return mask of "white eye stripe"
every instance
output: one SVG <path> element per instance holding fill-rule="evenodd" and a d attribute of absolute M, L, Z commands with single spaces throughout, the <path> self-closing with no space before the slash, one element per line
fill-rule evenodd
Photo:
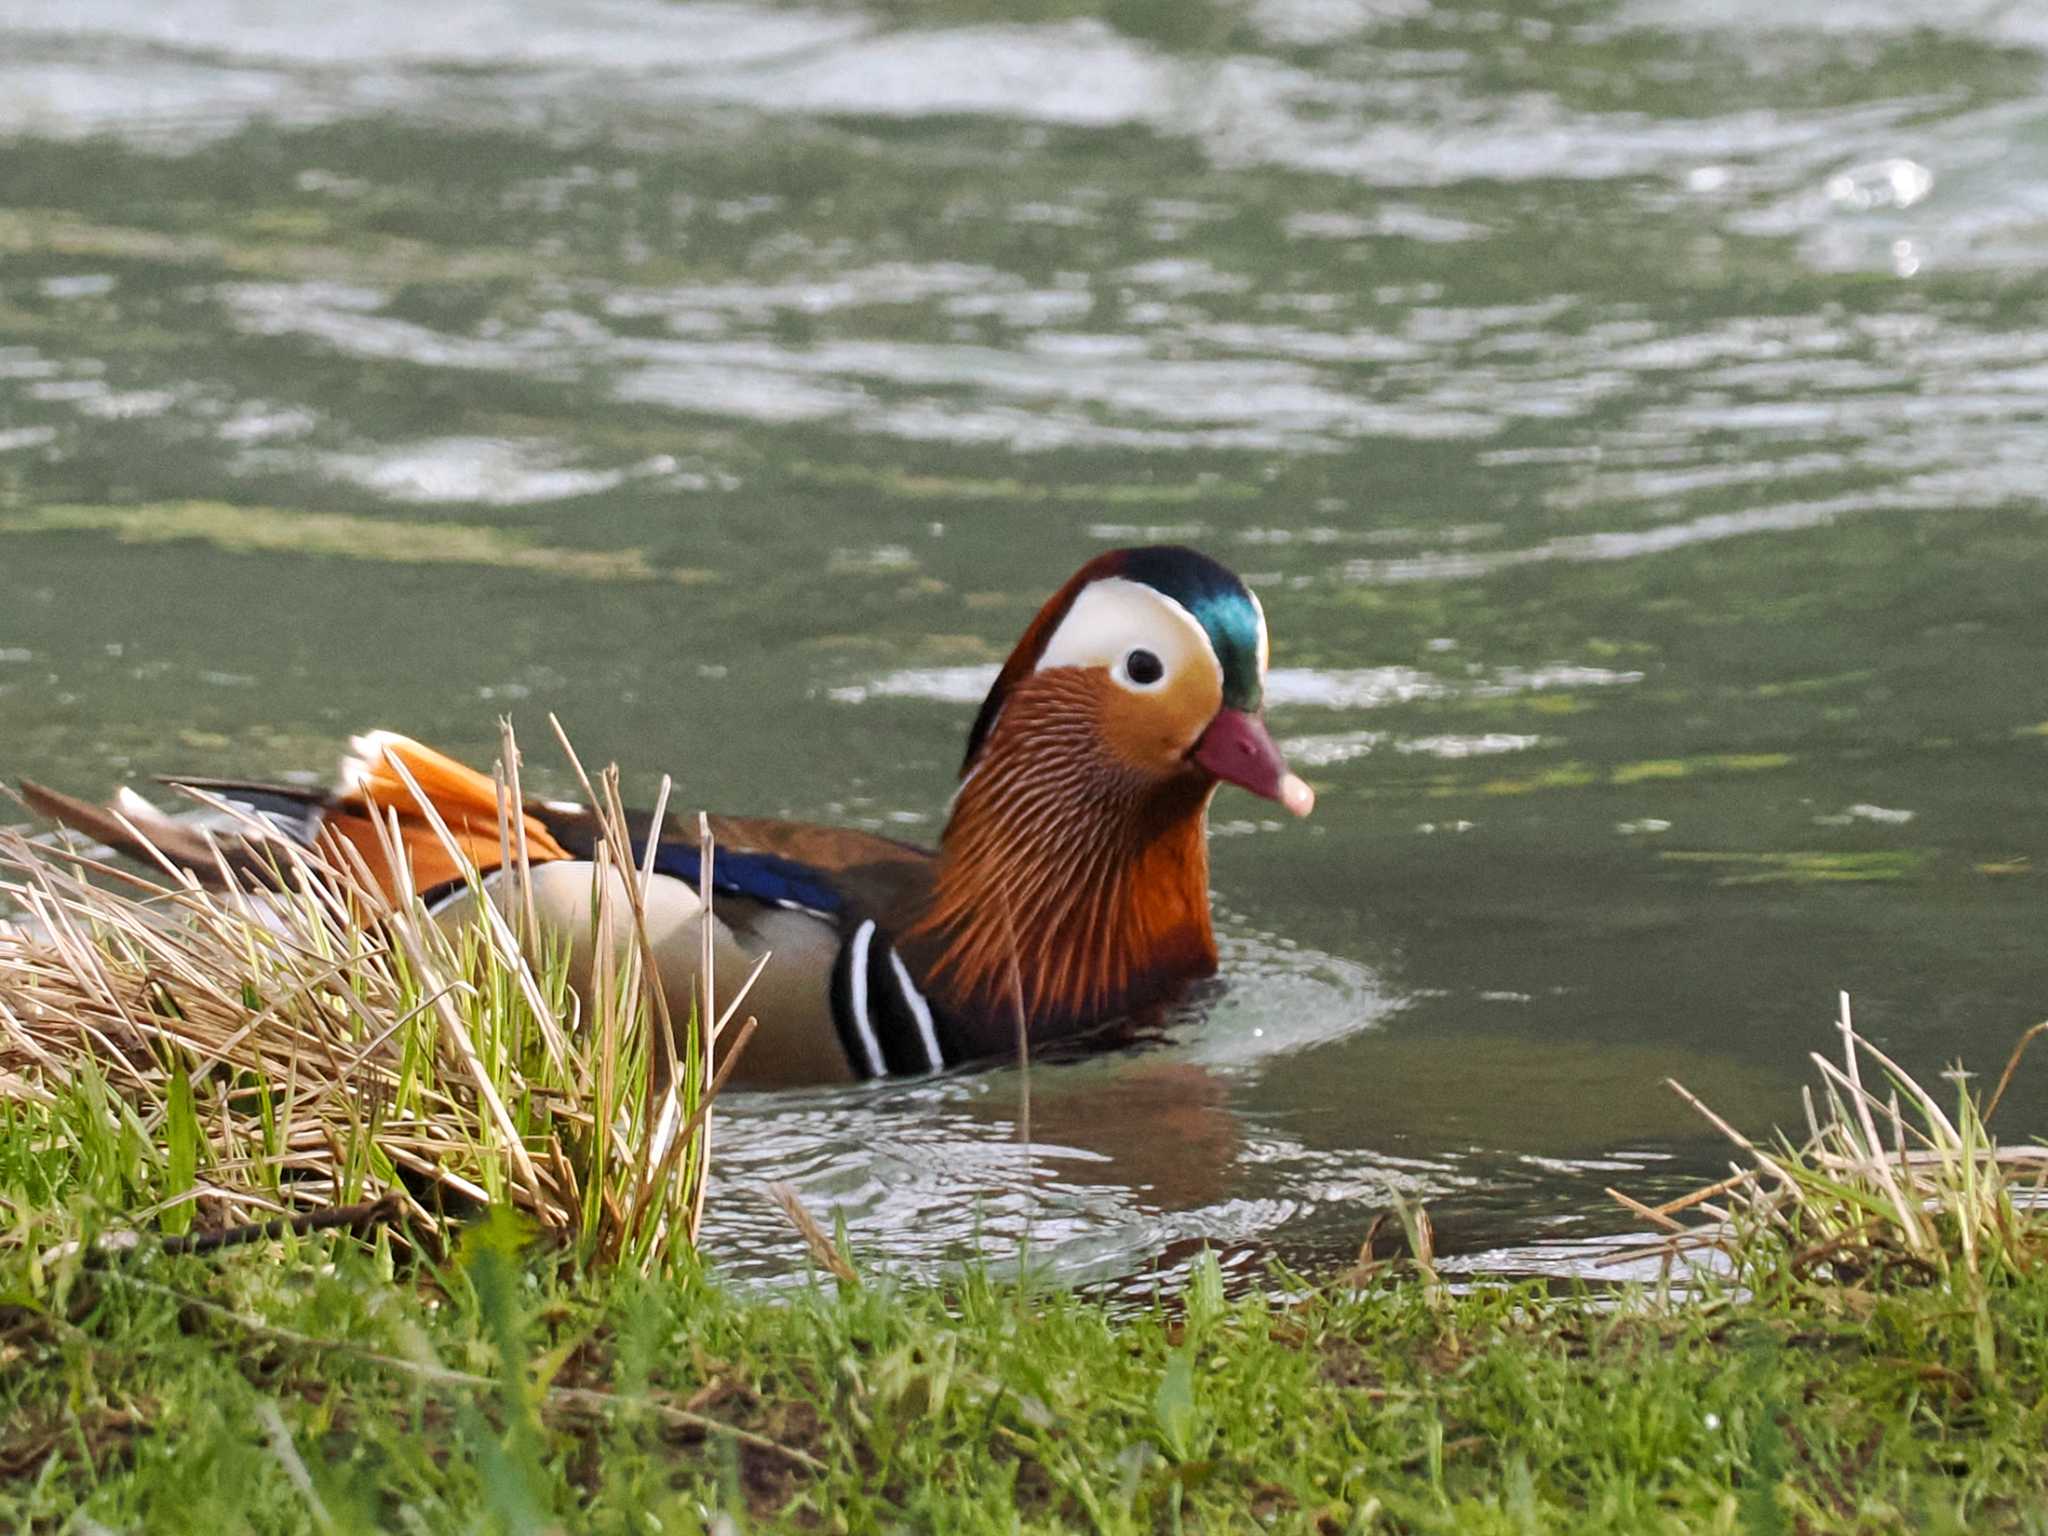
<path fill-rule="evenodd" d="M 1104 668 L 1121 686 L 1148 693 L 1191 667 L 1205 668 L 1220 689 L 1222 673 L 1205 630 L 1183 606 L 1149 586 L 1120 577 L 1108 577 L 1092 583 L 1079 593 L 1042 651 L 1036 670 L 1064 667 Z M 1160 664 L 1162 682 L 1143 686 L 1131 678 L 1127 669 L 1132 651 L 1150 651 Z"/>

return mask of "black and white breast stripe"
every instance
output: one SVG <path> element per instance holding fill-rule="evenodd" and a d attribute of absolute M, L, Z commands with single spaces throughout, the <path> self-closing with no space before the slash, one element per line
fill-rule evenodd
<path fill-rule="evenodd" d="M 951 1031 L 916 985 L 890 942 L 871 919 L 863 921 L 842 946 L 831 977 L 830 998 L 834 1020 L 849 1062 L 857 1076 L 916 1075 L 940 1071 L 960 1056 L 948 1047 Z"/>

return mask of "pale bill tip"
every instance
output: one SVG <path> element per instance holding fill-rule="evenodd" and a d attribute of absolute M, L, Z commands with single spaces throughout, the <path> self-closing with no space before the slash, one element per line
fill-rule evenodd
<path fill-rule="evenodd" d="M 1290 773 L 1282 780 L 1279 790 L 1279 802 L 1296 817 L 1306 817 L 1313 810 L 1315 802 L 1315 792 L 1301 777 Z"/>

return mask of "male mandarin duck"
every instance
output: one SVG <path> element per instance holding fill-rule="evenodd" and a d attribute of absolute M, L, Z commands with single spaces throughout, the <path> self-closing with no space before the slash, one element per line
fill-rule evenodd
<path fill-rule="evenodd" d="M 1205 810 L 1220 783 L 1234 784 L 1307 816 L 1315 795 L 1286 765 L 1261 716 L 1269 637 L 1259 599 L 1227 568 L 1190 548 L 1166 546 L 1113 550 L 1088 561 L 1039 611 L 1004 664 L 974 720 L 945 831 L 935 851 L 859 830 L 714 814 L 714 959 L 720 976 L 742 977 L 765 950 L 774 954 L 745 1007 L 761 1021 L 736 1073 L 755 1084 L 838 1081 L 918 1074 L 1014 1054 L 1019 996 L 1032 1045 L 1060 1042 L 1112 1021 L 1147 1017 L 1218 965 L 1209 908 Z M 389 886 L 394 881 L 369 813 L 396 814 L 415 890 L 451 914 L 475 898 L 393 762 L 402 764 L 491 884 L 502 857 L 494 780 L 396 734 L 362 736 L 330 791 L 193 779 L 302 843 L 345 838 Z M 543 926 L 569 943 L 573 975 L 589 976 L 596 816 L 580 804 L 531 799 L 525 806 L 535 899 Z M 697 817 L 678 813 L 662 829 L 647 906 L 651 942 L 675 1014 L 687 1014 L 702 948 Z M 42 813 L 135 852 L 137 826 L 168 854 L 205 875 L 216 867 L 203 839 L 125 790 L 117 812 L 25 784 L 24 795 Z"/>

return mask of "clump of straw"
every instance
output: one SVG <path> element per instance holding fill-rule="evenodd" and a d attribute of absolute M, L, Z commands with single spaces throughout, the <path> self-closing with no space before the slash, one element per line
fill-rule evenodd
<path fill-rule="evenodd" d="M 1803 1091 L 1806 1137 L 1798 1142 L 1780 1134 L 1769 1146 L 1750 1139 L 1674 1081 L 1670 1086 L 1741 1150 L 1730 1177 L 1654 1208 L 1611 1189 L 1609 1195 L 1668 1234 L 1661 1251 L 1674 1257 L 1722 1253 L 1741 1281 L 1762 1294 L 1820 1287 L 1836 1295 L 1902 1285 L 1933 1285 L 1952 1291 L 1971 1313 L 1981 1368 L 1995 1375 L 1988 1297 L 1990 1288 L 2048 1261 L 2048 1223 L 2042 1216 L 2042 1188 L 2048 1177 L 2048 1146 L 1999 1147 L 1987 1124 L 2038 1026 L 2020 1041 L 1988 1106 L 1981 1101 L 1960 1068 L 1948 1074 L 1955 1088 L 1949 1107 L 1854 1028 L 1848 995 L 1842 994 L 1836 1027 L 1842 1042 L 1839 1062 L 1814 1052 L 1820 1083 Z"/>
<path fill-rule="evenodd" d="M 694 1245 L 708 1173 L 713 1044 L 728 1070 L 754 1021 L 732 1022 L 745 988 L 717 1013 L 708 962 L 690 1018 L 672 1021 L 652 962 L 642 900 L 651 865 L 636 866 L 613 769 L 595 787 L 569 752 L 601 821 L 592 915 L 601 937 L 584 1001 L 532 921 L 515 742 L 507 726 L 500 769 L 500 831 L 521 938 L 487 898 L 457 926 L 437 922 L 416 898 L 392 902 L 352 848 L 262 840 L 275 861 L 267 881 L 238 872 L 224 856 L 205 883 L 160 857 L 161 871 L 146 877 L 70 848 L 0 831 L 0 894 L 23 918 L 0 928 L 0 1115 L 78 1148 L 119 1149 L 136 1224 L 185 1243 L 399 1216 L 407 1230 L 430 1237 L 480 1205 L 510 1205 L 582 1262 L 666 1271 Z M 475 869 L 414 785 L 418 805 L 481 896 Z M 379 830 L 399 888 L 410 888 L 395 821 Z M 707 912 L 712 857 L 703 831 Z"/>

